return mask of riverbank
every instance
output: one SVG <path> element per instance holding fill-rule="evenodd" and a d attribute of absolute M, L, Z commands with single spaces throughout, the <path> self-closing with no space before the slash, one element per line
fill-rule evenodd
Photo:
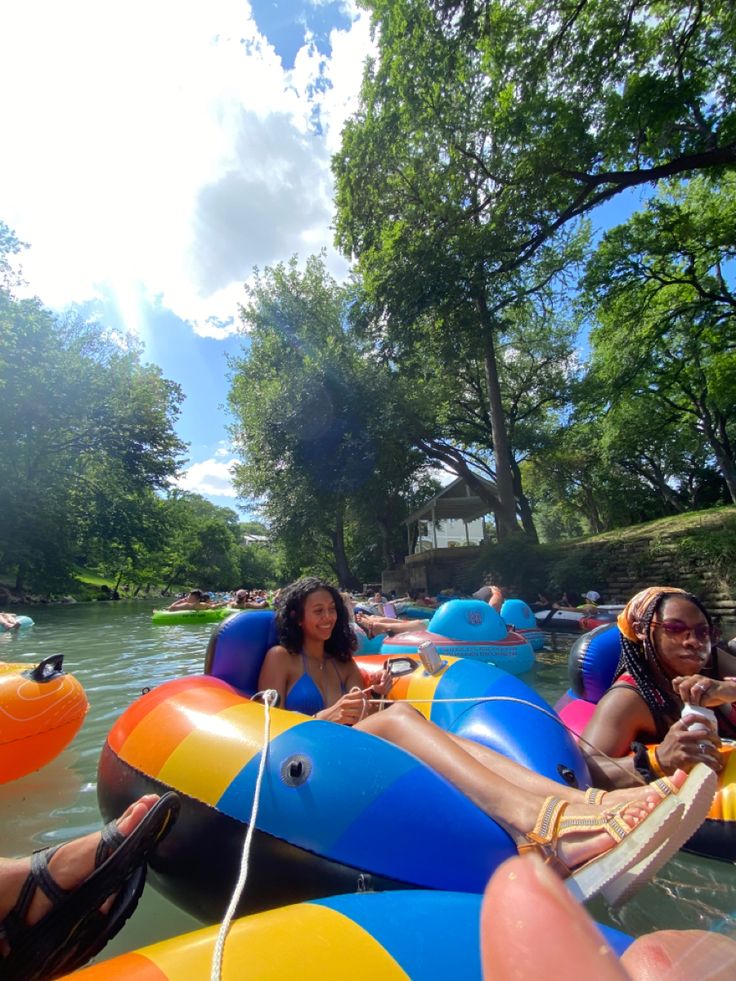
<path fill-rule="evenodd" d="M 736 505 L 673 516 L 576 540 L 539 545 L 517 540 L 508 540 L 496 545 L 483 546 L 483 552 L 474 569 L 474 581 L 492 580 L 503 583 L 533 599 L 537 591 L 559 592 L 569 590 L 582 594 L 591 589 L 600 593 L 605 602 L 624 602 L 640 589 L 655 583 L 678 586 L 697 594 L 713 613 L 731 620 L 736 619 L 736 572 L 733 561 L 736 550 Z"/>
<path fill-rule="evenodd" d="M 130 601 L 161 605 L 162 600 L 169 600 L 182 592 L 185 587 L 177 587 L 166 591 L 162 585 L 152 586 L 147 590 L 142 588 L 134 593 L 128 586 L 116 591 L 113 581 L 90 573 L 80 572 L 65 591 L 57 593 L 43 593 L 25 590 L 18 591 L 6 580 L 0 579 L 0 610 L 22 605 L 72 605 L 77 603 Z"/>

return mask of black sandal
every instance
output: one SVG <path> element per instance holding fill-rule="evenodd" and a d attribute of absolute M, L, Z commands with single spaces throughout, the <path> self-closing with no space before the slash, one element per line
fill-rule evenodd
<path fill-rule="evenodd" d="M 122 836 L 115 821 L 103 827 L 96 855 L 95 869 L 79 887 L 69 891 L 59 887 L 49 871 L 49 862 L 61 845 L 34 852 L 31 857 L 31 871 L 22 888 L 16 904 L 0 924 L 0 939 L 6 939 L 10 949 L 4 959 L 0 957 L 0 980 L 5 981 L 46 981 L 82 967 L 116 935 L 135 910 L 145 884 L 148 858 L 172 827 L 180 808 L 180 798 L 170 791 L 158 800 L 130 835 Z M 36 889 L 40 889 L 53 903 L 51 910 L 32 926 L 26 925 L 25 918 Z M 115 896 L 111 908 L 105 915 L 99 909 L 110 896 Z"/>

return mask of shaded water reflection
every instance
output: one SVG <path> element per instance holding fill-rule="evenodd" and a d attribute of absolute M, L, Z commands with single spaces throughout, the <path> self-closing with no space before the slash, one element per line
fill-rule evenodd
<path fill-rule="evenodd" d="M 200 672 L 212 625 L 153 626 L 148 604 L 124 602 L 35 608 L 23 611 L 35 618 L 36 626 L 19 634 L 0 634 L 0 660 L 34 662 L 55 652 L 65 654 L 65 667 L 81 680 L 90 702 L 90 712 L 74 743 L 59 758 L 39 772 L 0 787 L 0 806 L 3 816 L 0 854 L 20 854 L 95 829 L 100 825 L 96 796 L 96 766 L 108 730 L 121 711 L 145 690 L 171 678 Z M 736 870 L 733 866 L 681 854 L 664 868 L 656 880 L 616 914 L 610 914 L 602 902 L 591 902 L 591 912 L 598 918 L 636 935 L 658 928 L 708 928 L 736 936 Z M 136 913 L 98 960 L 200 926 L 197 922 L 148 887 Z M 555 637 L 557 651 L 542 651 L 530 683 L 552 703 L 567 688 L 567 646 L 574 637 Z"/>

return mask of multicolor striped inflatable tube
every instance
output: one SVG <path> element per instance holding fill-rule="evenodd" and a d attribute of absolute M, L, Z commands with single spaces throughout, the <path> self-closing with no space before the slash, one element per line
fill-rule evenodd
<path fill-rule="evenodd" d="M 271 737 L 254 836 L 249 884 L 240 913 L 361 889 L 426 888 L 480 893 L 497 865 L 515 851 L 510 836 L 449 783 L 410 754 L 365 732 L 274 708 L 271 714 Z M 276 638 L 272 612 L 253 612 L 226 620 L 213 635 L 207 656 L 207 675 L 174 680 L 143 696 L 126 711 L 109 734 L 99 765 L 98 791 L 102 813 L 112 818 L 142 793 L 175 789 L 183 798 L 182 813 L 152 866 L 163 891 L 181 906 L 209 923 L 221 917 L 235 882 L 263 746 L 264 707 L 247 696 L 255 690 L 263 655 Z M 486 663 L 451 659 L 437 676 L 428 676 L 416 659 L 404 655 L 393 697 L 422 700 L 418 707 L 441 727 L 489 745 L 555 780 L 588 786 L 588 771 L 572 737 L 551 717 L 545 702 L 518 679 Z"/>
<path fill-rule="evenodd" d="M 479 941 L 480 896 L 445 892 L 408 891 L 340 896 L 281 908 L 236 920 L 227 937 L 223 962 L 222 981 L 286 981 L 343 981 L 347 976 L 357 981 L 444 981 L 452 977 L 469 981 L 482 981 Z M 217 927 L 210 927 L 125 954 L 72 975 L 79 981 L 197 981 L 210 977 Z M 633 939 L 614 929 L 598 926 L 619 958 Z"/>
<path fill-rule="evenodd" d="M 57 756 L 72 740 L 80 728 L 88 709 L 88 704 L 83 688 L 77 679 L 63 671 L 63 654 L 49 656 L 35 667 L 27 664 L 0 664 L 0 783 L 11 781 L 39 769 Z"/>
<path fill-rule="evenodd" d="M 614 681 L 620 652 L 620 633 L 615 623 L 600 626 L 579 638 L 571 649 L 568 662 L 569 690 L 558 702 L 555 708 L 563 721 L 577 734 L 582 733 L 593 714 L 598 701 Z M 701 827 L 687 844 L 684 850 L 707 857 L 729 861 L 736 861 L 736 755 L 733 751 L 736 745 L 726 741 L 722 750 L 725 766 L 719 777 L 719 789 L 708 817 Z"/>
<path fill-rule="evenodd" d="M 440 654 L 490 662 L 513 674 L 520 674 L 530 670 L 535 662 L 534 652 L 528 640 L 513 631 L 508 630 L 500 614 L 486 603 L 479 600 L 452 600 L 442 605 L 429 622 L 426 630 L 406 632 L 386 637 L 381 644 L 381 652 L 391 654 L 416 653 L 420 644 L 431 640 Z"/>

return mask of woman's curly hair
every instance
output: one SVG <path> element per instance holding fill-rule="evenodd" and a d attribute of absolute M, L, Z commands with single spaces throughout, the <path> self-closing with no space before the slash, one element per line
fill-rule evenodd
<path fill-rule="evenodd" d="M 337 614 L 337 620 L 329 638 L 325 643 L 325 654 L 343 662 L 350 661 L 357 646 L 357 640 L 351 628 L 348 612 L 339 591 L 332 585 L 317 577 L 305 577 L 287 586 L 279 597 L 276 608 L 276 620 L 279 642 L 291 653 L 300 653 L 303 648 L 304 637 L 300 622 L 303 618 L 306 599 L 311 594 L 319 590 L 326 590 L 333 597 Z"/>

